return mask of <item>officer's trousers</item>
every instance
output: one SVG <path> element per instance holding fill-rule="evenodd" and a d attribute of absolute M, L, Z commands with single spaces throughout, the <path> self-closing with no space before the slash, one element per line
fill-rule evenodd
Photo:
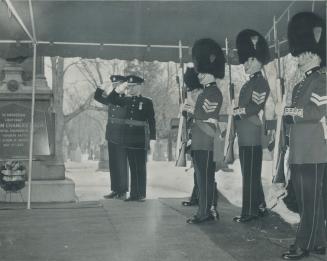
<path fill-rule="evenodd" d="M 291 178 L 295 193 L 300 213 L 300 221 L 296 235 L 296 246 L 306 250 L 311 250 L 317 246 L 326 246 L 326 229 L 324 207 L 325 199 L 323 198 L 324 186 L 324 182 L 327 164 L 323 163 L 324 164 L 291 164 Z"/>
<path fill-rule="evenodd" d="M 241 216 L 257 216 L 259 211 L 259 206 L 266 207 L 265 199 L 262 184 L 261 178 L 262 158 L 262 146 L 239 146 L 239 153 L 242 175 L 243 192 L 242 193 L 242 211 Z"/>
<path fill-rule="evenodd" d="M 109 162 L 109 167 L 111 183 L 111 191 L 119 193 L 125 193 L 128 191 L 129 181 L 128 177 L 127 154 L 126 149 L 121 146 L 121 145 L 110 142 L 108 142 Z"/>
<path fill-rule="evenodd" d="M 214 203 L 216 195 L 215 190 L 216 192 L 215 173 L 215 164 L 213 160 L 213 152 L 205 150 L 194 150 L 192 152 L 195 171 L 197 179 L 197 183 L 199 191 L 199 203 L 198 210 L 196 216 L 200 219 L 204 219 L 210 215 L 210 211 L 211 207 Z"/>
<path fill-rule="evenodd" d="M 128 160 L 130 166 L 131 180 L 131 184 L 130 197 L 133 198 L 139 198 L 146 197 L 146 168 L 147 150 L 146 150 L 142 148 L 141 149 L 137 148 L 127 148 L 127 152 Z"/>

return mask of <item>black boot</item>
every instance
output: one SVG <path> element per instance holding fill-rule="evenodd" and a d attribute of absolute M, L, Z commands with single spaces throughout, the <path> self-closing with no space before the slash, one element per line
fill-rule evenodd
<path fill-rule="evenodd" d="M 213 220 L 219 220 L 220 218 L 219 214 L 216 208 L 216 206 L 212 206 L 214 207 L 211 207 L 210 211 L 210 215 L 215 219 Z"/>
<path fill-rule="evenodd" d="M 290 249 L 286 252 L 282 254 L 282 258 L 285 260 L 299 260 L 305 257 L 307 257 L 309 256 L 309 252 L 308 250 L 304 250 L 296 247 L 297 246 L 291 245 Z"/>
<path fill-rule="evenodd" d="M 113 191 L 107 195 L 104 196 L 105 199 L 112 199 L 117 197 L 118 195 L 118 193 Z"/>

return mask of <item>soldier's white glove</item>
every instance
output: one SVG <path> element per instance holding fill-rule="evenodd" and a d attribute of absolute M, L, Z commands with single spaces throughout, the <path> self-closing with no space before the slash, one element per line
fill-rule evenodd
<path fill-rule="evenodd" d="M 182 111 L 185 111 L 189 113 L 193 113 L 194 111 L 194 106 L 191 105 L 187 103 L 184 103 L 182 109 Z"/>

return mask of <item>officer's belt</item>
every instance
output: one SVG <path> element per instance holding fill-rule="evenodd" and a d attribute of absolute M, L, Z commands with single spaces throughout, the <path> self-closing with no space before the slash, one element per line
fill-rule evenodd
<path fill-rule="evenodd" d="M 111 118 L 110 121 L 111 123 L 116 124 L 123 124 L 135 126 L 141 126 L 145 127 L 148 126 L 148 123 L 144 121 L 139 121 L 135 120 L 125 119 Z"/>

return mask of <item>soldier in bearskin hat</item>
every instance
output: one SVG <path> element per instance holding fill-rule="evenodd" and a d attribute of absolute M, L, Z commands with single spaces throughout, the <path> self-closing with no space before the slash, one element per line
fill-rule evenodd
<path fill-rule="evenodd" d="M 294 87 L 292 94 L 292 102 L 290 107 L 286 107 L 284 111 L 284 119 L 290 125 L 289 158 L 289 162 L 291 170 L 291 182 L 292 182 L 300 212 L 300 223 L 297 230 L 295 242 L 286 253 L 282 255 L 283 259 L 288 260 L 297 260 L 306 257 L 311 253 L 325 255 L 326 251 L 326 223 L 324 215 L 324 200 L 323 191 L 326 190 L 327 150 L 327 130 L 325 121 L 327 109 L 326 80 L 326 70 L 321 68 L 326 64 L 326 34 L 325 21 L 312 12 L 302 12 L 293 16 L 288 25 L 288 32 L 289 48 L 292 55 L 298 58 L 298 68 L 303 74 L 303 80 Z"/>
<path fill-rule="evenodd" d="M 213 158 L 214 140 L 220 133 L 218 122 L 219 113 L 223 99 L 222 94 L 217 85 L 216 80 L 224 78 L 225 70 L 225 58 L 221 48 L 213 39 L 200 39 L 194 43 L 192 50 L 192 56 L 195 69 L 198 74 L 199 81 L 204 88 L 202 93 L 197 98 L 194 108 L 194 122 L 191 129 L 192 139 L 191 150 L 199 192 L 199 204 L 197 213 L 186 221 L 190 224 L 195 224 L 217 219 L 219 216 L 216 209 L 211 209 L 214 199 L 215 184 L 215 163 Z"/>
<path fill-rule="evenodd" d="M 187 94 L 187 98 L 184 105 L 183 110 L 183 115 L 187 118 L 186 124 L 186 128 L 188 132 L 187 153 L 190 153 L 190 147 L 192 135 L 190 131 L 193 122 L 194 106 L 196 102 L 198 96 L 203 90 L 203 85 L 201 85 L 198 78 L 198 74 L 193 67 L 187 67 L 186 71 L 183 78 L 186 86 Z M 198 205 L 199 196 L 199 192 L 196 178 L 196 174 L 194 170 L 194 185 L 192 191 L 191 198 L 187 201 L 182 201 L 182 206 L 189 206 Z"/>
<path fill-rule="evenodd" d="M 260 118 L 259 113 L 265 108 L 265 104 L 270 92 L 268 82 L 263 76 L 261 70 L 265 64 L 269 63 L 269 49 L 267 43 L 261 34 L 253 30 L 247 29 L 240 32 L 237 37 L 236 42 L 239 62 L 244 65 L 245 73 L 249 75 L 249 79 L 242 87 L 240 91 L 239 98 L 238 107 L 234 109 L 234 118 L 237 136 L 238 136 L 239 154 L 243 180 L 242 205 L 242 210 L 241 215 L 233 218 L 234 222 L 247 222 L 267 214 L 265 199 L 263 191 L 261 179 L 262 157 L 262 142 L 263 124 Z"/>
<path fill-rule="evenodd" d="M 113 122 L 112 123 L 112 119 L 124 119 L 126 116 L 126 109 L 121 106 L 112 104 L 108 101 L 107 96 L 103 89 L 98 87 L 95 92 L 94 96 L 95 100 L 103 104 L 108 106 L 108 120 L 106 128 L 106 132 L 105 137 L 108 142 L 109 162 L 109 166 L 111 186 L 111 193 L 103 197 L 107 199 L 117 198 L 124 199 L 128 190 L 128 175 L 127 156 L 125 148 L 123 147 L 122 130 L 122 126 Z M 111 75 L 110 78 L 113 88 L 114 89 L 126 82 L 126 77 L 119 75 Z"/>
<path fill-rule="evenodd" d="M 203 90 L 203 86 L 200 82 L 198 77 L 198 73 L 195 71 L 194 67 L 187 67 L 186 71 L 184 75 L 184 81 L 186 86 L 187 92 L 187 98 L 184 105 L 183 111 L 183 115 L 186 116 L 187 121 L 186 122 L 186 127 L 188 131 L 188 135 L 187 152 L 192 154 L 190 149 L 192 138 L 191 128 L 193 123 L 194 115 L 194 106 L 199 95 Z M 198 205 L 199 197 L 199 192 L 196 178 L 196 174 L 194 170 L 194 184 L 191 196 L 188 201 L 182 201 L 182 206 L 189 206 Z M 213 203 L 214 208 L 216 208 L 217 204 L 218 191 L 219 190 L 215 189 L 215 194 L 214 198 Z"/>

